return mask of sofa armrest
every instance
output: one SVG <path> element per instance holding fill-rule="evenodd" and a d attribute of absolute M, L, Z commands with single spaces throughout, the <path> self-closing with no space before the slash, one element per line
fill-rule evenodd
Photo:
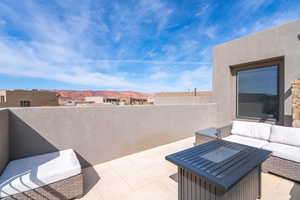
<path fill-rule="evenodd" d="M 208 129 L 203 129 L 195 132 L 196 135 L 207 136 L 205 137 L 215 138 L 215 140 L 218 136 L 218 132 L 216 128 L 206 128 Z"/>
<path fill-rule="evenodd" d="M 217 129 L 218 133 L 217 132 L 218 138 L 222 139 L 223 138 L 231 135 L 232 124 L 228 125 L 223 127 L 221 127 Z"/>
<path fill-rule="evenodd" d="M 214 140 L 218 138 L 217 133 L 218 133 L 216 128 L 210 128 L 206 129 L 203 129 L 195 132 L 195 141 L 194 145 L 198 145 L 201 144 Z"/>

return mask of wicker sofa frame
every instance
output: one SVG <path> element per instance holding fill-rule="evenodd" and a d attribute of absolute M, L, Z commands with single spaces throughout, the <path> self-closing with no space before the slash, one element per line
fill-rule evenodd
<path fill-rule="evenodd" d="M 266 173 L 269 172 L 292 180 L 298 182 L 300 182 L 300 163 L 293 161 L 284 159 L 274 156 L 271 155 L 262 165 L 262 171 Z M 217 129 L 217 137 L 220 139 L 231 135 L 232 124 L 227 126 L 223 127 Z"/>
<path fill-rule="evenodd" d="M 80 174 L 72 177 L 47 185 L 31 190 L 13 195 L 2 198 L 0 198 L 2 200 L 38 200 L 42 199 L 61 200 L 67 200 L 72 199 L 79 198 L 82 196 L 83 192 L 83 177 L 82 173 Z"/>

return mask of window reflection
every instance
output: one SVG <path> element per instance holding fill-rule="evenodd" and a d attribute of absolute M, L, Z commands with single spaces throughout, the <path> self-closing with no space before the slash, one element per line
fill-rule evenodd
<path fill-rule="evenodd" d="M 279 105 L 278 100 L 278 66 L 268 66 L 270 67 L 265 67 L 253 69 L 243 70 L 237 72 L 237 91 L 238 97 L 237 101 L 238 103 L 237 107 L 238 111 L 238 116 L 241 117 L 267 118 L 278 119 L 278 109 Z"/>

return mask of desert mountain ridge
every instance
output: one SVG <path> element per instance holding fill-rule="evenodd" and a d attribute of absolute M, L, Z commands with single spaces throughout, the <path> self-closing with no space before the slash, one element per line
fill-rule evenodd
<path fill-rule="evenodd" d="M 154 94 L 149 93 L 145 93 L 130 91 L 115 91 L 89 90 L 50 90 L 50 91 L 58 93 L 58 94 L 60 98 L 77 99 L 83 99 L 86 97 L 96 96 L 109 97 L 117 97 L 122 98 L 126 97 L 139 98 L 150 98 L 154 96 Z"/>

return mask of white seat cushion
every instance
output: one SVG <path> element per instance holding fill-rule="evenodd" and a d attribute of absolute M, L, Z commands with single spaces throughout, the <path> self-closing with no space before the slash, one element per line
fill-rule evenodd
<path fill-rule="evenodd" d="M 58 152 L 45 154 L 26 158 L 17 160 L 11 161 L 4 170 L 0 178 L 0 197 L 4 197 L 27 191 L 43 186 L 77 175 L 81 173 L 81 167 L 79 162 L 74 151 L 70 149 Z"/>
<path fill-rule="evenodd" d="M 273 125 L 271 129 L 270 143 L 271 142 L 278 143 L 300 147 L 300 128 L 295 128 L 280 126 Z"/>
<path fill-rule="evenodd" d="M 233 125 L 231 133 L 234 135 L 239 135 L 254 138 L 266 140 L 269 140 L 270 135 L 271 131 L 271 126 L 270 124 L 262 123 L 251 122 L 241 121 L 233 121 Z"/>
<path fill-rule="evenodd" d="M 257 139 L 246 137 L 241 136 L 237 135 L 233 135 L 229 136 L 222 139 L 228 141 L 242 144 L 258 148 L 260 148 L 267 144 L 268 142 L 264 140 Z"/>
<path fill-rule="evenodd" d="M 272 155 L 274 156 L 288 160 L 294 161 L 296 162 L 300 162 L 300 148 L 298 147 L 283 144 L 275 143 L 269 143 L 262 148 L 266 150 L 272 151 Z"/>

